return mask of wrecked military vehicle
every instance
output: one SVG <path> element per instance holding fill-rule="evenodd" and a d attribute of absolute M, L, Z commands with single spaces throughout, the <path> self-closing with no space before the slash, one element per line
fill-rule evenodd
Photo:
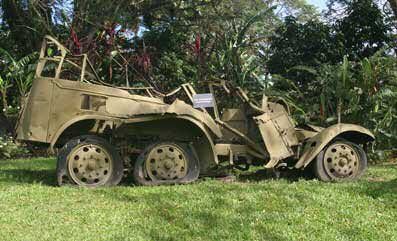
<path fill-rule="evenodd" d="M 357 125 L 340 123 L 327 128 L 312 126 L 297 128 L 289 115 L 288 107 L 280 101 L 271 101 L 264 95 L 261 105 L 251 100 L 241 88 L 234 87 L 222 80 L 207 83 L 210 94 L 201 95 L 189 84 L 185 84 L 168 94 L 162 94 L 152 88 L 128 88 L 109 86 L 101 81 L 86 55 L 75 56 L 52 37 L 47 36 L 44 40 L 34 82 L 16 127 L 17 140 L 46 143 L 58 156 L 57 165 L 57 180 L 59 185 L 67 184 L 92 187 L 117 185 L 125 174 L 132 175 L 136 183 L 142 185 L 156 185 L 194 182 L 200 176 L 208 176 L 215 175 L 217 169 L 226 166 L 247 170 L 250 165 L 262 166 L 267 169 L 302 169 L 311 168 L 317 177 L 324 181 L 356 179 L 364 173 L 367 167 L 367 159 L 364 150 L 366 145 L 374 140 L 374 135 L 366 129 Z M 224 98 L 231 98 L 239 104 L 235 108 L 220 107 L 217 103 L 217 96 Z M 57 50 L 49 56 L 49 48 Z M 51 64 L 56 67 L 49 68 Z"/>

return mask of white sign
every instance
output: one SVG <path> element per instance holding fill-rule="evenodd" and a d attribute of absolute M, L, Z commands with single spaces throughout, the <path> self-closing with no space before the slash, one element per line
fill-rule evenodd
<path fill-rule="evenodd" d="M 196 108 L 205 108 L 214 107 L 213 95 L 210 93 L 206 93 L 208 94 L 199 94 L 193 95 L 193 107 Z"/>

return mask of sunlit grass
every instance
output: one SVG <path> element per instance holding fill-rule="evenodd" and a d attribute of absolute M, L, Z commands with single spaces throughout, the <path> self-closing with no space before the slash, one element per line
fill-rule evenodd
<path fill-rule="evenodd" d="M 316 180 L 272 180 L 250 181 L 258 178 L 244 177 L 232 183 L 210 180 L 202 181 L 189 185 L 154 187 L 135 187 L 128 181 L 119 187 L 112 188 L 92 189 L 65 187 L 60 188 L 55 186 L 55 161 L 51 159 L 34 159 L 28 160 L 0 161 L 0 239 L 9 240 L 397 240 L 397 171 L 397 167 L 392 165 L 372 167 L 362 181 L 347 183 L 323 183 Z"/>

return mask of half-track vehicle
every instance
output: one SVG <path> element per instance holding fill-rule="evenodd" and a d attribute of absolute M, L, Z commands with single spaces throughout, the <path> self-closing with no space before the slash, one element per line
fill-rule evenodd
<path fill-rule="evenodd" d="M 161 93 L 151 87 L 135 88 L 110 86 L 100 79 L 86 55 L 73 55 L 53 37 L 46 36 L 42 46 L 33 85 L 21 111 L 16 129 L 17 139 L 21 141 L 45 143 L 57 156 L 57 180 L 59 185 L 67 184 L 92 187 L 117 185 L 124 175 L 131 175 L 138 185 L 151 185 L 189 183 L 195 181 L 201 176 L 214 176 L 221 167 L 234 167 L 245 170 L 251 165 L 263 166 L 266 170 L 311 168 L 316 176 L 323 181 L 358 179 L 367 169 L 366 145 L 374 140 L 374 135 L 368 130 L 358 125 L 339 123 L 327 128 L 312 126 L 296 127 L 289 114 L 288 106 L 281 101 L 273 101 L 265 95 L 260 104 L 251 99 L 241 88 L 233 86 L 222 80 L 207 82 L 208 94 L 199 95 L 191 84 L 185 84 L 168 94 Z M 220 98 L 230 98 L 235 105 L 231 108 L 218 105 Z"/>

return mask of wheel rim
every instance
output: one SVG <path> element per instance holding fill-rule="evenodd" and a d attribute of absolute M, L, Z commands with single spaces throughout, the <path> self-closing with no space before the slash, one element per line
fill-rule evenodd
<path fill-rule="evenodd" d="M 149 152 L 145 161 L 145 167 L 147 175 L 153 180 L 173 180 L 182 178 L 186 176 L 188 167 L 187 157 L 182 149 L 175 145 L 166 144 L 164 145 L 160 145 L 155 147 Z"/>
<path fill-rule="evenodd" d="M 360 158 L 355 148 L 347 144 L 343 143 L 335 143 L 328 147 L 324 155 L 324 166 L 327 173 L 332 179 L 342 179 L 351 178 L 356 177 L 359 171 Z"/>
<path fill-rule="evenodd" d="M 90 144 L 86 144 L 75 147 L 70 154 L 68 158 L 68 168 L 70 176 L 76 184 L 83 186 L 99 186 L 105 184 L 109 179 L 113 170 L 112 166 L 113 160 L 107 151 L 102 147 L 98 145 Z"/>

